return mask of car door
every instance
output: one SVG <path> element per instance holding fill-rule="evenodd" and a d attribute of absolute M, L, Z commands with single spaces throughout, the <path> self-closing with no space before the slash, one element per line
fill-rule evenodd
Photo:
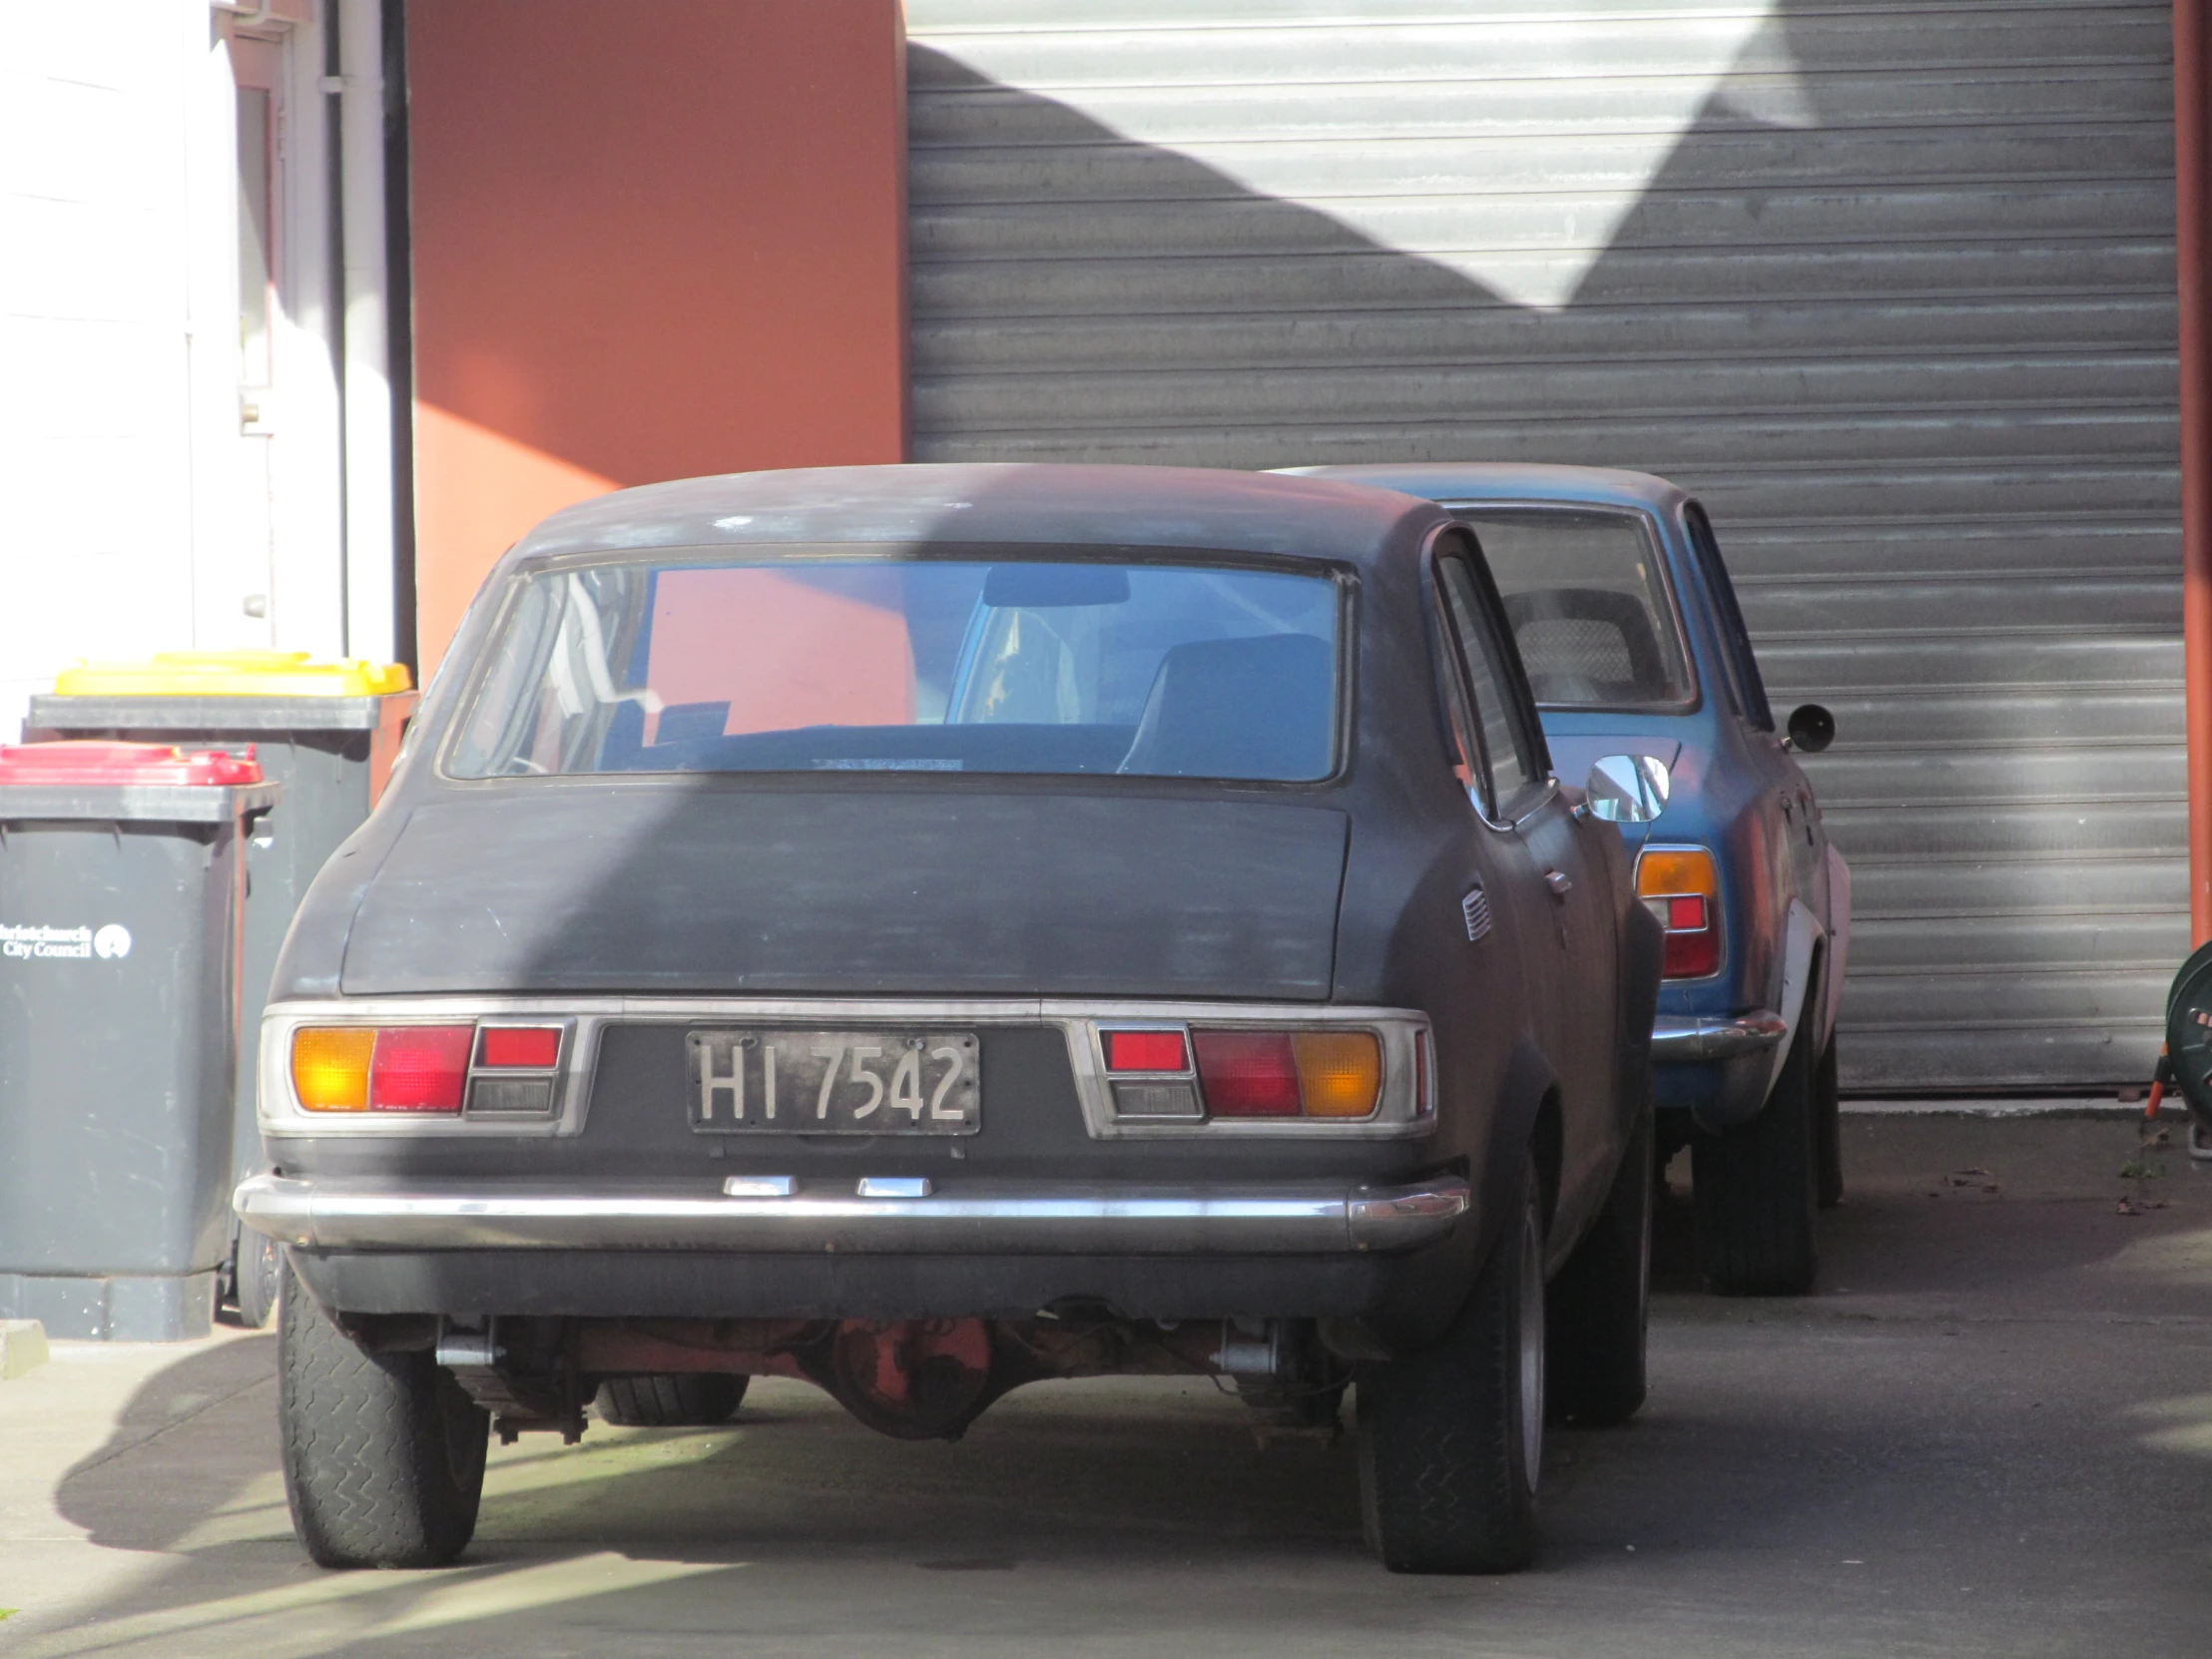
<path fill-rule="evenodd" d="M 1520 938 L 1536 1033 L 1563 1091 L 1560 1237 L 1571 1238 L 1579 1227 L 1581 1209 L 1611 1167 L 1618 1133 L 1615 1118 L 1617 962 L 1609 871 L 1584 840 L 1585 831 L 1610 830 L 1578 822 L 1551 777 L 1539 726 L 1488 574 L 1474 559 L 1448 551 L 1435 560 L 1439 603 L 1449 633 L 1487 793 L 1470 792 L 1489 833 L 1509 839 L 1526 874 L 1513 898 L 1523 917 Z"/>

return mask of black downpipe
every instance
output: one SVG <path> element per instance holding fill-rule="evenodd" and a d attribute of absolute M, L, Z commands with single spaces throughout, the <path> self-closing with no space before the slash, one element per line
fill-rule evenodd
<path fill-rule="evenodd" d="M 391 396 L 393 518 L 394 650 L 419 684 L 420 658 L 417 636 L 416 534 L 413 457 L 412 380 L 411 239 L 404 0 L 382 0 L 381 13 L 386 251 L 387 370 Z"/>

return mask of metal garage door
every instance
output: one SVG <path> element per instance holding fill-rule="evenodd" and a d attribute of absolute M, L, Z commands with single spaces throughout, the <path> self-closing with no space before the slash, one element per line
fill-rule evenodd
<path fill-rule="evenodd" d="M 1843 736 L 1814 769 L 1834 832 L 1854 862 L 1860 918 L 1846 1007 L 1846 1083 L 1864 1089 L 2084 1085 L 2146 1077 L 2164 980 L 2185 949 L 2168 10 L 2164 5 L 1582 0 L 1572 7 L 1380 0 L 909 0 L 914 424 L 918 458 L 1104 458 L 1240 466 L 1408 458 L 1543 459 L 1646 467 L 1701 492 L 1718 525 L 1779 703 L 1828 702 Z"/>

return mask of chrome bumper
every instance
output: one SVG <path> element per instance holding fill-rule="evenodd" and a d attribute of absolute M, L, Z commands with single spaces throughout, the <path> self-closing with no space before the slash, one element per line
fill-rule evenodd
<path fill-rule="evenodd" d="M 1788 1022 L 1779 1014 L 1762 1010 L 1750 1014 L 1727 1018 L 1661 1016 L 1654 1021 L 1651 1057 L 1655 1064 L 1725 1060 L 1773 1050 L 1788 1034 Z"/>
<path fill-rule="evenodd" d="M 1128 1189 L 1101 1185 L 961 1183 L 955 1190 L 916 1197 L 864 1197 L 842 1182 L 775 1197 L 733 1197 L 682 1189 L 595 1196 L 431 1182 L 397 1186 L 368 1178 L 304 1179 L 260 1174 L 238 1187 L 234 1205 L 244 1226 L 296 1247 L 343 1251 L 532 1250 L 1166 1255 L 1319 1255 L 1407 1250 L 1441 1237 L 1472 1207 L 1467 1182 L 1450 1176 L 1405 1186 L 1352 1189 L 1301 1184 L 1248 1189 Z"/>

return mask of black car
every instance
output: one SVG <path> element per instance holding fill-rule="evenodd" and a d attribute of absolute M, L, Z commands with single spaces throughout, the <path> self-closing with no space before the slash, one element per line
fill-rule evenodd
<path fill-rule="evenodd" d="M 289 1247 L 280 1329 L 284 1460 L 296 1531 L 324 1565 L 442 1563 L 471 1536 L 489 1428 L 582 1433 L 588 1403 L 617 1422 L 722 1421 L 755 1374 L 807 1378 L 885 1433 L 950 1437 L 1022 1382 L 1103 1372 L 1224 1376 L 1273 1424 L 1328 1433 L 1354 1384 L 1369 1531 L 1393 1569 L 1505 1570 L 1531 1556 L 1544 1415 L 1619 1421 L 1642 1401 L 1652 1145 L 1649 1051 L 1662 933 L 1635 895 L 1621 836 L 1558 783 L 1475 537 L 1435 504 L 1356 484 L 1145 467 L 842 468 L 701 479 L 621 492 L 553 516 L 500 561 L 463 626 L 377 811 L 314 882 L 284 949 L 263 1034 L 261 1117 L 275 1171 L 239 1189 L 241 1218 Z"/>

